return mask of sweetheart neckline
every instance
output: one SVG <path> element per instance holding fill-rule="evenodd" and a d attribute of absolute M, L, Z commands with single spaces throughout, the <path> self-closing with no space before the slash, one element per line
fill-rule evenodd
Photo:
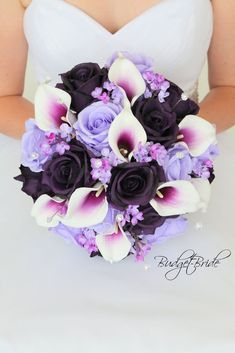
<path fill-rule="evenodd" d="M 113 33 L 110 31 L 104 26 L 83 10 L 76 6 L 70 3 L 65 0 L 57 0 L 59 1 L 54 0 L 54 2 L 54 3 L 58 2 L 69 9 L 69 8 L 74 11 L 77 11 L 78 13 L 89 21 L 107 35 L 114 38 L 130 27 L 132 26 L 146 16 L 151 12 L 154 10 L 158 10 L 158 8 L 161 8 L 165 6 L 173 0 L 161 0 L 155 4 L 143 11 L 141 13 L 125 24 L 123 26 Z M 26 8 L 25 13 L 31 7 L 36 0 L 32 0 L 29 6 Z M 44 0 L 46 1 L 50 1 L 50 5 L 53 1 L 51 0 Z M 178 1 L 174 0 L 175 4 Z M 40 3 L 42 3 L 42 0 L 40 0 Z"/>
<path fill-rule="evenodd" d="M 84 16 L 86 17 L 98 26 L 104 31 L 108 33 L 111 36 L 115 36 L 119 34 L 119 32 L 121 32 L 127 27 L 131 26 L 133 23 L 138 22 L 138 20 L 146 15 L 153 10 L 154 10 L 160 6 L 160 8 L 162 4 L 171 1 L 169 0 L 161 0 L 148 8 L 147 8 L 140 13 L 140 14 L 133 18 L 114 32 L 112 32 L 109 30 L 92 16 L 87 13 L 83 10 L 77 6 L 72 4 L 65 0 L 59 0 L 64 4 L 76 9 L 79 12 Z"/>

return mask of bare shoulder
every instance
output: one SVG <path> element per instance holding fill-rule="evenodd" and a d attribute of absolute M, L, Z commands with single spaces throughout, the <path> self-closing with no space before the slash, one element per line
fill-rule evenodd
<path fill-rule="evenodd" d="M 24 8 L 27 8 L 30 4 L 32 0 L 19 0 L 19 1 Z"/>
<path fill-rule="evenodd" d="M 235 68 L 234 64 L 235 60 L 235 25 L 234 27 L 235 19 L 235 0 L 228 0 L 224 1 L 218 0 L 212 0 L 213 11 L 214 21 L 214 26 L 213 35 L 208 55 L 209 63 L 209 79 L 211 88 L 221 86 L 235 86 Z"/>

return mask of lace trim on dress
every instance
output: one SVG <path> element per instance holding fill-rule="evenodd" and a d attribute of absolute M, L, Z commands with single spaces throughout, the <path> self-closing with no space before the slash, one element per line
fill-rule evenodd
<path fill-rule="evenodd" d="M 189 89 L 184 92 L 189 98 L 193 100 L 197 103 L 199 103 L 199 95 L 198 88 L 199 84 L 198 79 L 193 86 Z"/>

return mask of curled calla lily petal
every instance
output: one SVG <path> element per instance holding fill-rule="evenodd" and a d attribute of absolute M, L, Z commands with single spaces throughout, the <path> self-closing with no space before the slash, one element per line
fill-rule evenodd
<path fill-rule="evenodd" d="M 61 124 L 68 120 L 67 119 L 71 102 L 71 96 L 66 92 L 60 89 L 50 86 L 46 84 L 41 84 L 38 88 L 35 97 L 35 119 L 38 126 L 41 130 L 48 131 L 58 130 Z"/>
<path fill-rule="evenodd" d="M 112 262 L 116 262 L 120 261 L 127 256 L 131 248 L 131 243 L 120 225 L 117 225 L 119 226 L 115 226 L 111 231 L 110 229 L 110 234 L 100 234 L 96 235 L 96 244 L 101 254 L 105 260 Z"/>
<path fill-rule="evenodd" d="M 123 88 L 129 101 L 133 104 L 137 98 L 145 92 L 146 86 L 145 82 L 141 74 L 135 65 L 121 53 L 119 53 L 118 58 L 114 61 L 109 70 L 108 77 L 110 81 L 116 83 L 119 87 Z"/>
<path fill-rule="evenodd" d="M 34 204 L 31 213 L 31 215 L 35 218 L 38 225 L 45 227 L 55 227 L 62 220 L 66 213 L 67 209 L 66 201 L 63 200 L 58 198 L 53 198 L 48 195 L 44 194 L 39 197 Z"/>
<path fill-rule="evenodd" d="M 63 220 L 62 223 L 69 226 L 81 228 L 90 226 L 95 225 L 102 222 L 105 218 L 108 211 L 108 203 L 106 199 L 104 187 L 103 189 L 100 185 L 93 188 L 84 187 L 76 189 L 71 196 L 68 204 L 68 208 L 66 216 Z"/>
<path fill-rule="evenodd" d="M 182 180 L 167 182 L 158 187 L 157 192 L 155 198 L 150 201 L 151 206 L 162 216 L 168 216 L 179 215 L 183 214 L 197 211 L 200 207 L 200 197 L 198 192 L 192 183 L 188 181 Z"/>
<path fill-rule="evenodd" d="M 194 186 L 198 192 L 200 197 L 201 202 L 200 203 L 200 209 L 203 211 L 201 212 L 206 212 L 210 200 L 211 194 L 211 186 L 208 180 L 207 179 L 197 178 L 192 178 L 191 181 Z"/>
<path fill-rule="evenodd" d="M 189 149 L 191 155 L 195 157 L 200 155 L 204 153 L 210 145 L 216 143 L 216 130 L 214 126 L 210 123 L 204 119 L 198 116 L 192 115 L 188 115 L 180 122 L 179 127 L 179 140 L 184 141 L 187 145 Z"/>
<path fill-rule="evenodd" d="M 134 151 L 138 146 L 139 142 L 146 143 L 147 139 L 147 135 L 144 129 L 140 123 L 133 114 L 130 108 L 125 107 L 121 112 L 113 121 L 110 127 L 108 137 L 109 144 L 113 151 L 120 160 L 126 161 L 130 153 Z"/>

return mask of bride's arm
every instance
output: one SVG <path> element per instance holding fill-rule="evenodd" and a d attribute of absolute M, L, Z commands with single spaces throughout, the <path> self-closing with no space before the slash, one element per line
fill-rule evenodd
<path fill-rule="evenodd" d="M 34 115 L 34 108 L 32 103 L 22 97 L 24 86 L 24 80 L 27 55 L 27 45 L 23 31 L 23 19 L 24 9 L 19 0 L 13 0 L 9 1 L 0 1 L 0 85 L 0 132 L 15 137 L 19 137 L 23 134 L 25 120 Z"/>
<path fill-rule="evenodd" d="M 220 132 L 234 125 L 235 123 L 235 0 L 229 0 L 223 1 L 219 0 L 212 0 L 214 15 L 214 31 L 208 55 L 209 75 L 210 92 L 209 93 L 200 104 L 200 110 L 199 115 L 216 124 L 218 132 Z"/>

